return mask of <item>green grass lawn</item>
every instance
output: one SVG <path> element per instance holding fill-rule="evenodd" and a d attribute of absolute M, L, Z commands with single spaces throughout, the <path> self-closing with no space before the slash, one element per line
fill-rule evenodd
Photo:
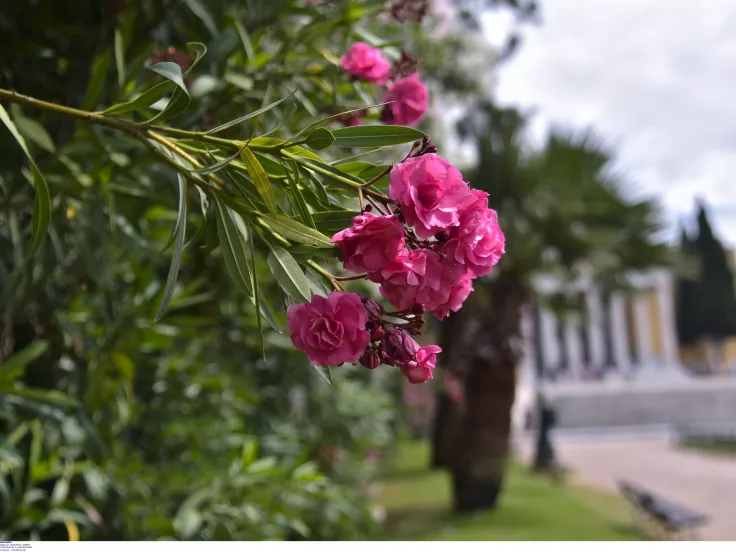
<path fill-rule="evenodd" d="M 443 472 L 428 471 L 429 448 L 426 442 L 404 442 L 400 446 L 389 472 L 383 481 L 377 503 L 387 509 L 386 540 L 642 540 L 641 536 L 635 532 L 623 500 L 616 496 L 566 483 L 556 485 L 549 478 L 532 474 L 525 467 L 515 464 L 511 467 L 499 507 L 494 511 L 459 517 L 450 513 L 451 493 L 449 477 Z"/>

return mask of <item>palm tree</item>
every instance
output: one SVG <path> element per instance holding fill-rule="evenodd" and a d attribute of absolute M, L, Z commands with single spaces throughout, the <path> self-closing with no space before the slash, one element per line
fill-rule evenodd
<path fill-rule="evenodd" d="M 473 186 L 489 191 L 492 205 L 498 211 L 506 238 L 507 253 L 485 282 L 479 283 L 462 310 L 443 324 L 444 369 L 464 380 L 464 401 L 460 407 L 440 396 L 434 431 L 434 463 L 452 470 L 455 510 L 468 511 L 494 507 L 501 491 L 508 457 L 512 407 L 516 383 L 515 373 L 522 356 L 521 335 L 522 310 L 527 304 L 543 300 L 535 291 L 531 281 L 540 274 L 554 274 L 565 282 L 583 273 L 591 274 L 605 290 L 624 285 L 626 273 L 666 262 L 670 250 L 655 241 L 660 227 L 655 204 L 646 200 L 633 200 L 624 193 L 621 177 L 611 170 L 611 155 L 592 135 L 552 132 L 540 151 L 528 150 L 522 142 L 526 117 L 514 109 L 501 109 L 485 102 L 460 130 L 477 144 L 478 164 L 470 180 Z"/>

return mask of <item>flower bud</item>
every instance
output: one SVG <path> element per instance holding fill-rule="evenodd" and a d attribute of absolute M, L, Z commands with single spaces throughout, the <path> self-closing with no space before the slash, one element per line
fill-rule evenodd
<path fill-rule="evenodd" d="M 386 333 L 382 341 L 383 348 L 386 356 L 390 363 L 396 365 L 403 365 L 415 359 L 416 353 L 419 349 L 419 345 L 408 335 L 402 331 L 394 329 L 390 329 Z"/>
<path fill-rule="evenodd" d="M 380 324 L 384 314 L 384 310 L 382 306 L 376 301 L 372 299 L 366 297 L 362 297 L 363 305 L 368 316 L 369 320 L 376 322 Z"/>
<path fill-rule="evenodd" d="M 364 353 L 360 358 L 360 363 L 367 368 L 371 370 L 376 368 L 380 363 L 380 359 L 378 354 L 374 350 L 370 349 L 366 349 Z"/>
<path fill-rule="evenodd" d="M 374 328 L 371 332 L 371 341 L 378 341 L 382 339 L 384 337 L 385 333 L 382 327 L 378 327 Z"/>

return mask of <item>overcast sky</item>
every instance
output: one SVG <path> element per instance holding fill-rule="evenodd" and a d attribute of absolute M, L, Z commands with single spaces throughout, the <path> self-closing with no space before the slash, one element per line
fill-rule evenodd
<path fill-rule="evenodd" d="M 657 195 L 664 204 L 672 229 L 678 218 L 692 214 L 694 197 L 701 196 L 709 203 L 713 223 L 723 240 L 736 246 L 736 0 L 594 0 L 540 0 L 542 25 L 526 27 L 520 51 L 498 74 L 497 100 L 537 109 L 532 131 L 538 140 L 552 124 L 568 124 L 578 127 L 591 126 L 617 148 L 619 164 L 636 188 Z M 493 13 L 487 20 L 490 41 L 498 40 L 507 24 L 506 18 Z"/>

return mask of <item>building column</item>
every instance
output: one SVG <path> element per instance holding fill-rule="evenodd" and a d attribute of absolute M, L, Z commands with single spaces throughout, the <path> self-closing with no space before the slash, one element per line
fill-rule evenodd
<path fill-rule="evenodd" d="M 627 327 L 626 314 L 625 299 L 621 293 L 613 292 L 610 298 L 611 339 L 613 347 L 613 355 L 616 367 L 621 374 L 629 374 L 631 367 Z"/>
<path fill-rule="evenodd" d="M 599 289 L 593 288 L 586 292 L 586 301 L 588 320 L 589 337 L 591 361 L 595 370 L 602 369 L 605 363 L 605 347 L 603 329 L 603 311 Z"/>
<path fill-rule="evenodd" d="M 651 330 L 647 302 L 647 296 L 643 293 L 639 293 L 634 298 L 633 310 L 634 314 L 634 322 L 635 336 L 640 365 L 645 366 L 650 365 L 653 359 Z"/>
<path fill-rule="evenodd" d="M 546 372 L 550 369 L 556 369 L 560 362 L 560 350 L 557 338 L 557 320 L 554 314 L 548 309 L 540 307 L 540 335 L 542 347 L 542 357 L 543 363 L 542 368 L 542 372 Z"/>
<path fill-rule="evenodd" d="M 675 299 L 672 274 L 663 271 L 658 281 L 657 290 L 660 322 L 661 326 L 663 357 L 666 366 L 672 366 L 679 365 L 679 355 L 674 304 Z"/>
<path fill-rule="evenodd" d="M 536 379 L 536 372 L 535 368 L 536 360 L 534 341 L 535 337 L 534 332 L 534 326 L 533 313 L 530 306 L 528 305 L 522 309 L 521 328 L 521 335 L 523 343 L 523 355 L 520 365 L 521 379 L 528 384 L 533 385 Z"/>
<path fill-rule="evenodd" d="M 580 320 L 580 315 L 569 313 L 565 320 L 565 329 L 564 336 L 568 357 L 568 368 L 573 380 L 580 380 L 583 372 L 583 352 L 579 328 Z"/>

